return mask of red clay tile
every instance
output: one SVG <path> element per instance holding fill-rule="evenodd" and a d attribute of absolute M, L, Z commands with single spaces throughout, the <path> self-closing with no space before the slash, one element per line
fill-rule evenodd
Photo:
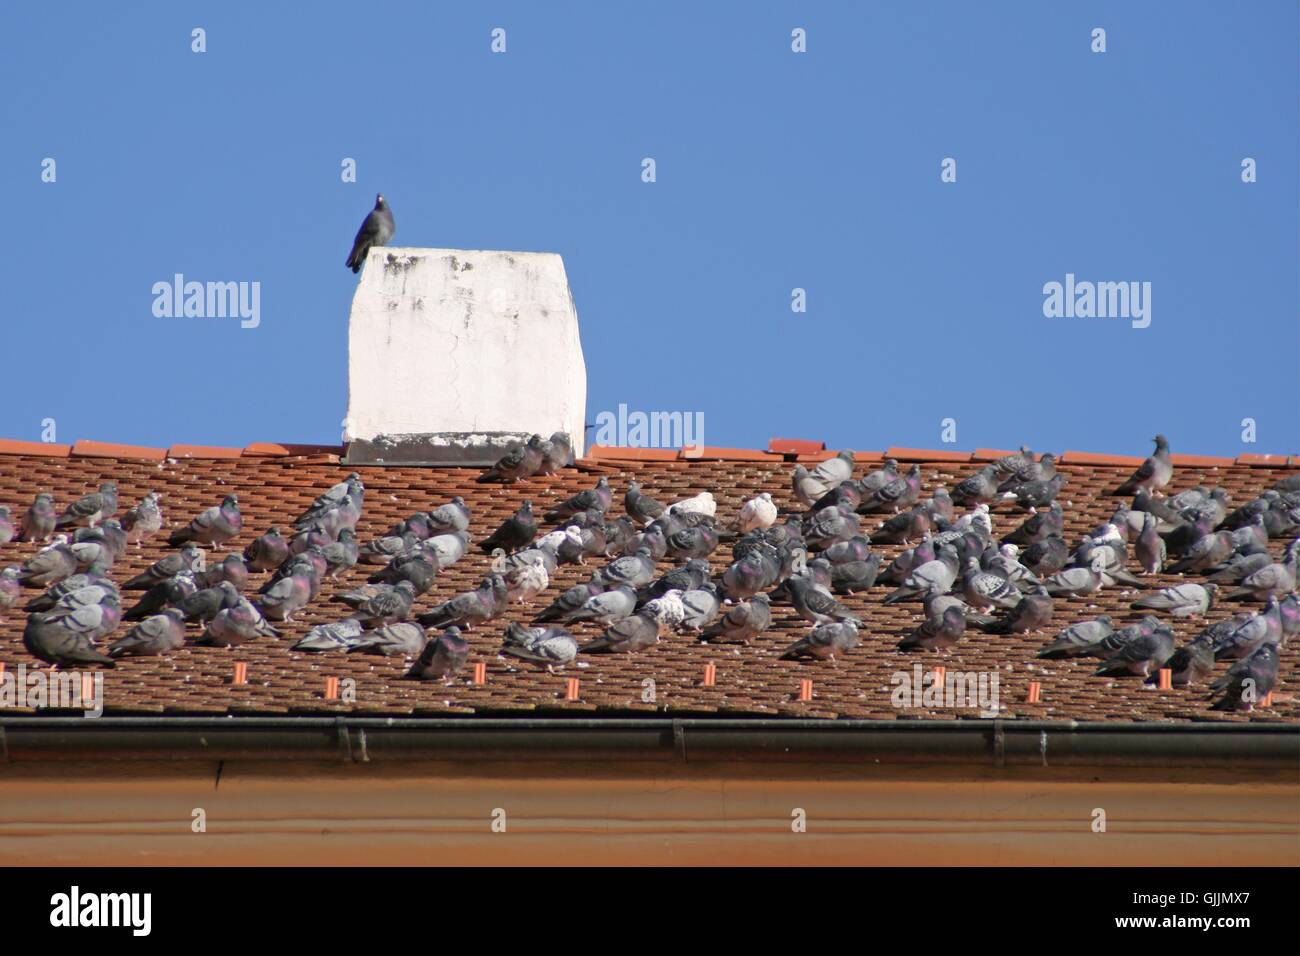
<path fill-rule="evenodd" d="M 0 455 L 26 455 L 31 456 L 65 458 L 71 454 L 72 445 L 3 439 L 0 439 Z"/>
<path fill-rule="evenodd" d="M 324 454 L 341 455 L 345 452 L 345 445 L 332 445 L 288 443 L 260 442 L 248 445 L 242 450 L 245 456 L 255 457 L 308 456 Z"/>
<path fill-rule="evenodd" d="M 825 442 L 804 439 L 782 438 L 773 438 L 769 440 L 768 451 L 777 454 L 807 455 L 822 452 L 826 447 Z"/>
<path fill-rule="evenodd" d="M 1018 450 L 1001 450 L 982 448 L 977 448 L 971 455 L 972 461 L 994 461 L 1018 453 Z"/>
<path fill-rule="evenodd" d="M 884 452 L 870 451 L 855 451 L 853 457 L 855 463 L 872 464 L 877 464 L 884 461 L 885 457 Z"/>
<path fill-rule="evenodd" d="M 261 442 L 250 444 L 244 448 L 242 454 L 248 457 L 278 457 L 287 456 L 291 454 L 285 446 L 275 443 Z"/>
<path fill-rule="evenodd" d="M 243 449 L 212 446 L 177 444 L 170 447 L 167 451 L 167 457 L 176 459 L 187 458 L 210 459 L 230 459 L 242 457 Z"/>
<path fill-rule="evenodd" d="M 682 460 L 760 461 L 770 462 L 779 459 L 773 453 L 749 449 L 730 448 L 710 446 L 705 446 L 698 450 L 682 449 L 678 456 Z"/>
<path fill-rule="evenodd" d="M 1116 466 L 1140 466 L 1146 457 L 1114 455 L 1066 450 L 1059 460 L 1064 464 L 1086 464 Z"/>
<path fill-rule="evenodd" d="M 937 461 L 963 463 L 971 461 L 971 453 L 952 450 L 932 450 L 898 447 L 892 447 L 885 452 L 885 457 L 894 459 L 901 462 L 922 462 Z"/>
<path fill-rule="evenodd" d="M 72 457 L 90 457 L 145 460 L 150 461 L 163 461 L 167 456 L 166 449 L 103 442 L 81 439 L 74 444 L 71 453 Z"/>
<path fill-rule="evenodd" d="M 588 457 L 596 461 L 605 460 L 652 461 L 670 461 L 677 460 L 679 456 L 679 449 L 633 448 L 629 447 L 592 445 L 587 450 Z"/>
<path fill-rule="evenodd" d="M 1238 456 L 1235 460 L 1236 464 L 1259 467 L 1286 467 L 1291 466 L 1296 462 L 1292 456 L 1277 454 L 1246 454 Z"/>
<path fill-rule="evenodd" d="M 1182 454 L 1171 454 L 1170 459 L 1175 466 L 1205 467 L 1231 467 L 1236 460 L 1229 457 L 1205 456 Z"/>

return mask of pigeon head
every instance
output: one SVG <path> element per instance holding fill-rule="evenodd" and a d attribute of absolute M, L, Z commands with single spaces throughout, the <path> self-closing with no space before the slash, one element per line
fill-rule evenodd
<path fill-rule="evenodd" d="M 386 200 L 382 193 L 377 194 L 374 208 L 378 210 L 386 208 Z"/>

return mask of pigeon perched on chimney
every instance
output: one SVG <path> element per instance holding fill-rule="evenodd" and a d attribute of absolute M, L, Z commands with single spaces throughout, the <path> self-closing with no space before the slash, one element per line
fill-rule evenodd
<path fill-rule="evenodd" d="M 356 235 L 352 249 L 345 265 L 355 274 L 359 272 L 371 248 L 386 245 L 395 234 L 395 223 L 390 209 L 383 195 L 378 193 L 374 207 L 368 214 Z"/>

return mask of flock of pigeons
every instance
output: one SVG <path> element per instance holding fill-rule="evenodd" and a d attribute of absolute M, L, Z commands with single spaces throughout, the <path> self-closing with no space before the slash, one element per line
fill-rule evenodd
<path fill-rule="evenodd" d="M 947 649 L 959 643 L 969 627 L 1004 634 L 1044 631 L 1052 619 L 1055 600 L 1117 586 L 1141 588 L 1143 574 L 1182 573 L 1198 580 L 1150 591 L 1132 602 L 1132 608 L 1156 612 L 1119 628 L 1106 616 L 1069 625 L 1044 644 L 1040 658 L 1096 656 L 1099 675 L 1139 677 L 1153 684 L 1166 667 L 1176 687 L 1208 680 L 1218 660 L 1233 662 L 1211 685 L 1219 709 L 1250 710 L 1277 685 L 1278 650 L 1300 629 L 1300 599 L 1296 593 L 1300 537 L 1291 542 L 1281 562 L 1269 555 L 1268 539 L 1300 533 L 1300 474 L 1232 510 L 1224 489 L 1196 487 L 1165 498 L 1173 472 L 1166 440 L 1157 435 L 1155 453 L 1114 493 L 1133 500 L 1071 546 L 1066 540 L 1056 459 L 1023 448 L 923 500 L 920 466 L 901 472 L 893 459 L 856 481 L 851 451 L 792 473 L 793 494 L 806 510 L 782 515 L 768 492 L 745 500 L 732 520 L 722 521 L 710 491 L 666 505 L 630 481 L 616 515 L 614 490 L 606 477 L 538 516 L 529 499 L 476 546 L 490 556 L 490 570 L 477 587 L 417 614 L 413 607 L 442 571 L 472 551 L 471 512 L 462 497 L 407 517 L 377 539 L 361 544 L 355 534 L 366 491 L 356 472 L 320 495 L 286 532 L 273 526 L 242 550 L 206 558 L 241 533 L 243 523 L 234 493 L 168 536 L 173 551 L 119 586 L 107 575 L 130 545 L 163 532 L 159 496 L 151 493 L 117 519 L 117 487 L 112 480 L 58 512 L 50 494 L 38 494 L 16 529 L 6 508 L 0 508 L 0 539 L 50 542 L 26 562 L 0 571 L 0 608 L 18 604 L 22 587 L 45 589 L 26 603 L 25 645 L 37 658 L 62 666 L 113 665 L 122 658 L 169 653 L 185 644 L 188 624 L 201 626 L 200 644 L 231 646 L 279 634 L 273 622 L 286 622 L 316 598 L 323 582 L 361 565 L 374 567 L 366 582 L 338 594 L 340 619 L 312 628 L 292 649 L 373 653 L 414 659 L 411 678 L 449 681 L 465 665 L 469 649 L 463 630 L 504 616 L 513 604 L 536 605 L 561 564 L 600 563 L 588 579 L 557 595 L 527 623 L 508 622 L 500 653 L 550 669 L 572 662 L 581 653 L 635 653 L 674 633 L 692 632 L 702 641 L 747 644 L 771 625 L 773 603 L 786 602 L 810 627 L 782 656 L 833 661 L 859 645 L 862 621 L 836 597 L 885 584 L 893 586 L 883 603 L 921 602 L 925 619 L 898 645 L 902 651 Z M 477 480 L 510 483 L 558 472 L 575 464 L 568 436 L 558 434 L 513 448 Z M 1259 601 L 1260 605 L 1209 626 L 1180 648 L 1165 618 L 1204 615 L 1217 599 Z M 1013 500 L 1026 514 L 1022 524 L 999 538 L 994 532 L 990 504 Z M 582 646 L 568 627 L 581 621 L 600 624 L 604 634 Z M 709 559 L 723 540 L 731 544 L 732 562 L 715 578 Z M 873 543 L 901 543 L 906 549 L 885 566 Z M 251 573 L 274 572 L 255 594 L 248 593 Z M 103 649 L 97 645 L 126 622 L 132 626 Z M 138 592 L 124 611 L 123 591 Z"/>

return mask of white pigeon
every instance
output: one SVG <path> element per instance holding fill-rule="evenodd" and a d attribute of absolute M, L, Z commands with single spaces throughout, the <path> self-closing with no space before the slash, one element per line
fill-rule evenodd
<path fill-rule="evenodd" d="M 505 577 L 509 601 L 524 603 L 531 603 L 534 598 L 549 586 L 550 580 L 545 564 L 540 556 L 535 556 L 531 561 L 507 573 Z"/>
<path fill-rule="evenodd" d="M 742 533 L 747 533 L 754 530 L 770 528 L 776 522 L 778 511 L 769 492 L 764 492 L 744 502 L 740 509 L 736 529 Z"/>
<path fill-rule="evenodd" d="M 716 502 L 711 492 L 705 491 L 697 495 L 678 502 L 670 507 L 681 513 L 697 513 L 706 515 L 711 517 L 715 515 L 717 507 Z"/>

